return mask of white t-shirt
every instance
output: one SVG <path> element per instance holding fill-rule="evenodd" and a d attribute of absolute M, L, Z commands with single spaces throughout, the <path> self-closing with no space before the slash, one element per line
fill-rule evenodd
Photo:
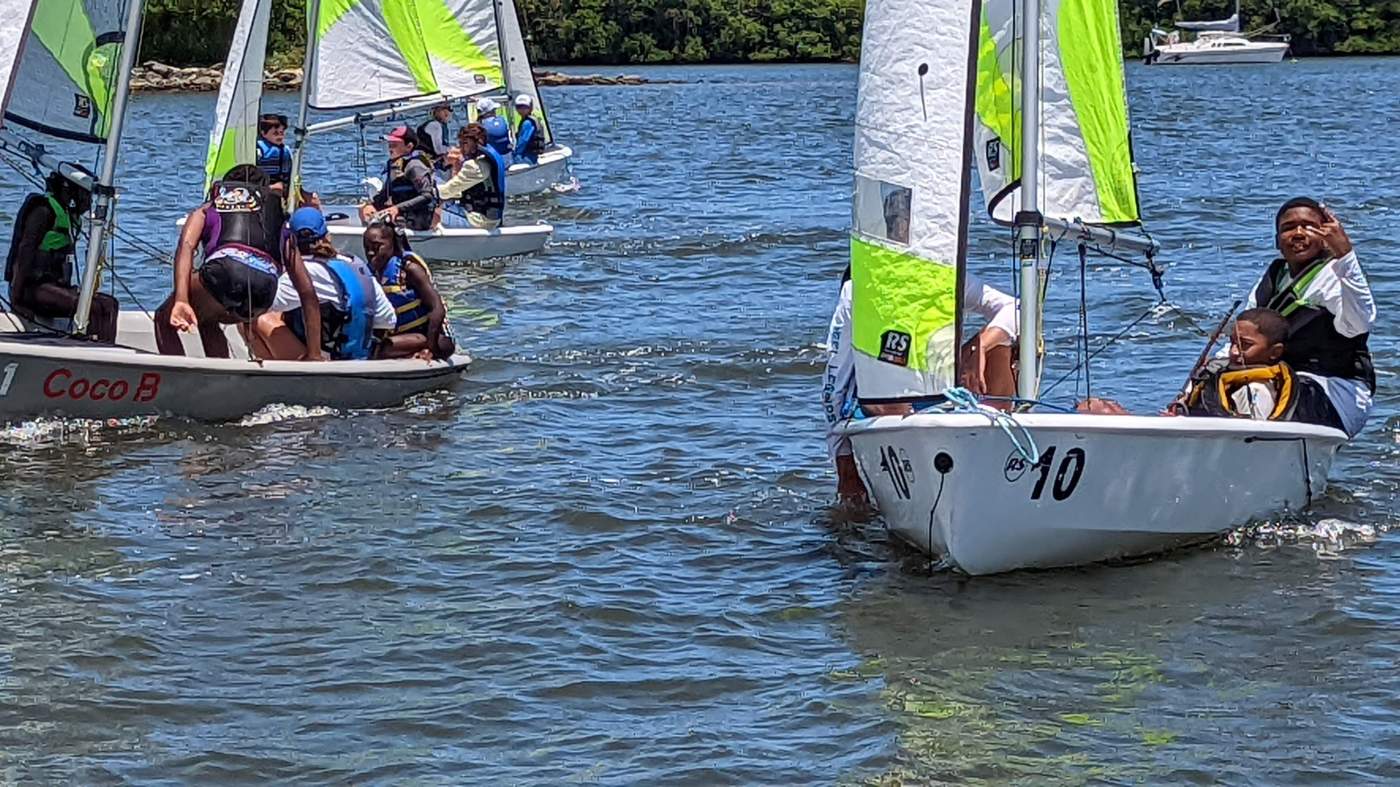
<path fill-rule="evenodd" d="M 390 330 L 396 327 L 397 319 L 394 307 L 364 261 L 356 257 L 342 255 L 340 259 L 363 271 L 373 283 L 375 312 L 372 330 Z M 305 267 L 319 301 L 341 306 L 341 289 L 335 276 L 321 260 L 303 257 Z M 285 312 L 301 308 L 300 297 L 288 274 L 284 272 L 279 276 L 277 293 L 269 311 Z"/>

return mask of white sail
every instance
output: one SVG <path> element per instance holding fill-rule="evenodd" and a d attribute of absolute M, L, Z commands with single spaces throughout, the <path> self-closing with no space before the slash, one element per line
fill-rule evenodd
<path fill-rule="evenodd" d="M 869 0 L 864 27 L 854 149 L 855 181 L 851 251 L 853 294 L 853 335 L 858 390 L 863 401 L 917 397 L 938 392 L 953 383 L 958 340 L 958 301 L 967 227 L 968 161 L 977 29 L 976 0 Z"/>
<path fill-rule="evenodd" d="M 21 46 L 30 23 L 32 13 L 38 0 L 0 0 L 0 123 L 3 123 L 3 110 L 7 105 L 13 78 L 22 50 Z"/>
<path fill-rule="evenodd" d="M 12 73 L 5 117 L 7 124 L 12 122 L 49 135 L 92 143 L 104 142 L 110 130 L 117 75 L 126 31 L 128 3 L 115 0 L 37 0 L 24 38 L 18 68 Z"/>
<path fill-rule="evenodd" d="M 258 131 L 269 20 L 272 0 L 245 0 L 241 9 L 229 54 L 226 61 L 216 109 L 215 123 L 211 131 L 206 164 L 205 188 L 236 164 L 256 163 Z"/>
<path fill-rule="evenodd" d="M 324 0 L 310 26 L 316 37 L 315 54 L 308 71 L 308 106 L 320 110 L 357 108 L 439 94 L 450 97 L 467 96 L 498 89 L 504 84 L 493 8 L 477 0 Z"/>
<path fill-rule="evenodd" d="M 535 81 L 526 43 L 521 28 L 514 0 L 495 0 L 497 21 L 499 26 L 506 90 L 513 98 L 522 93 L 530 94 L 534 100 L 534 109 L 532 115 L 539 123 L 546 143 L 552 142 L 553 138 L 545 107 Z M 518 125 L 512 105 L 508 110 L 512 117 L 512 126 Z"/>
<path fill-rule="evenodd" d="M 1040 143 L 1042 170 L 1038 209 L 1047 217 L 1093 224 L 1128 225 L 1139 223 L 1139 213 L 1123 76 L 1122 51 L 1115 0 L 1043 0 L 1040 28 L 1041 84 Z M 1008 224 L 1021 207 L 1017 184 L 1020 174 L 1020 37 L 1019 0 L 986 0 L 982 12 L 978 65 L 976 159 L 981 187 L 993 217 Z"/>

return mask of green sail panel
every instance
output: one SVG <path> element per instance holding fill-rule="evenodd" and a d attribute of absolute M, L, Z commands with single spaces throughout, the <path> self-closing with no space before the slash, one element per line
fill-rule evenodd
<path fill-rule="evenodd" d="M 852 328 L 857 384 L 862 399 L 903 399 L 935 394 L 954 384 L 959 325 L 958 303 L 967 227 L 968 160 L 973 108 L 978 17 L 975 0 L 868 0 L 863 38 L 854 148 L 855 182 L 852 210 Z"/>
<path fill-rule="evenodd" d="M 206 160 L 205 189 L 235 165 L 256 163 L 258 131 L 268 30 L 272 0 L 245 0 L 242 6 L 223 73 Z"/>
<path fill-rule="evenodd" d="M 309 28 L 319 37 L 308 85 L 308 105 L 319 110 L 358 108 L 439 94 L 449 97 L 469 96 L 502 88 L 504 81 L 493 7 L 488 3 L 459 0 L 323 0 L 319 19 L 310 20 Z"/>
<path fill-rule="evenodd" d="M 1129 128 L 1117 10 L 1114 0 L 1043 0 L 1041 24 L 1041 157 L 1044 174 L 1039 208 L 1046 216 L 1095 224 L 1130 225 L 1140 222 Z M 1009 223 L 1020 206 L 1017 184 L 1020 174 L 1020 21 L 1018 0 L 988 0 L 983 4 L 979 51 L 975 158 L 985 200 L 996 220 Z"/>
<path fill-rule="evenodd" d="M 50 135 L 86 142 L 104 143 L 109 129 L 114 86 L 126 32 L 126 3 L 107 0 L 37 0 L 23 43 L 23 53 L 9 80 L 10 89 L 4 119 Z"/>

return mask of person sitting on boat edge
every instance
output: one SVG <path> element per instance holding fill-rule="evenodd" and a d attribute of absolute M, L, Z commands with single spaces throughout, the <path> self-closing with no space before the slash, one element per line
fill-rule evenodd
<path fill-rule="evenodd" d="M 416 136 L 421 150 L 432 159 L 436 168 L 442 169 L 444 165 L 444 158 L 448 150 L 449 127 L 448 123 L 453 113 L 449 102 L 444 101 L 432 108 L 432 114 L 429 120 L 418 126 Z"/>
<path fill-rule="evenodd" d="M 254 164 L 235 165 L 211 187 L 208 201 L 188 214 L 174 258 L 174 293 L 155 311 L 154 324 L 157 349 L 168 356 L 185 354 L 179 332 L 198 330 L 205 358 L 229 358 L 230 352 L 222 325 L 237 324 L 246 333 L 252 322 L 272 306 L 279 275 L 288 274 L 304 305 L 316 304 L 314 289 L 297 255 L 283 254 L 285 213 L 280 196 L 270 189 L 265 175 Z M 307 360 L 322 360 L 318 341 L 307 353 Z M 313 319 L 307 329 L 319 339 L 320 319 Z M 202 248 L 204 261 L 197 269 L 193 266 L 196 250 Z"/>
<path fill-rule="evenodd" d="M 487 143 L 502 156 L 510 155 L 512 151 L 509 124 L 497 114 L 498 104 L 490 98 L 484 97 L 476 102 L 475 106 L 478 116 L 476 122 L 485 129 L 487 137 Z"/>
<path fill-rule="evenodd" d="M 56 171 L 47 176 L 44 193 L 32 193 L 26 197 L 17 214 L 5 270 L 5 279 L 9 284 L 10 307 L 19 315 L 33 319 L 71 319 L 77 310 L 79 291 L 73 284 L 73 257 L 76 251 L 76 237 L 82 217 L 90 207 L 89 191 Z M 115 298 L 104 293 L 94 293 L 88 325 L 88 336 L 103 342 L 115 342 L 119 307 Z"/>
<path fill-rule="evenodd" d="M 303 207 L 294 212 L 289 224 L 295 243 L 293 255 L 301 259 L 314 290 L 317 303 L 310 313 L 318 315 L 321 328 L 319 348 L 333 360 L 363 360 L 373 357 L 377 339 L 376 332 L 392 330 L 396 323 L 394 308 L 367 264 L 359 258 L 339 253 L 331 242 L 325 218 L 317 208 Z M 253 345 L 257 356 L 265 360 L 296 360 L 308 354 L 307 310 L 290 278 L 285 275 L 279 277 L 272 307 L 256 321 Z"/>
<path fill-rule="evenodd" d="M 530 94 L 521 94 L 514 100 L 514 108 L 519 117 L 514 148 L 514 163 L 537 164 L 539 156 L 544 152 L 546 145 L 544 130 L 539 119 L 533 117 L 534 99 Z"/>
<path fill-rule="evenodd" d="M 851 336 L 853 287 L 849 265 L 843 275 L 841 288 L 829 327 L 827 345 L 829 353 L 823 380 L 822 402 L 828 424 L 827 445 L 838 474 L 838 495 L 846 502 L 862 502 L 868 498 L 858 476 L 848 439 L 837 431 L 837 425 L 855 412 L 857 407 L 866 415 L 900 415 L 914 412 L 911 404 L 872 404 L 859 402 L 855 376 L 855 350 Z M 978 314 L 986 320 L 986 325 L 960 348 L 961 367 L 960 384 L 980 397 L 987 397 L 991 406 L 1009 409 L 1016 390 L 1013 347 L 1018 333 L 1018 300 L 987 284 L 974 274 L 966 272 L 963 278 L 963 309 Z"/>
<path fill-rule="evenodd" d="M 426 263 L 418 256 L 405 248 L 399 233 L 394 227 L 384 223 L 374 223 L 364 232 L 363 243 L 369 266 L 395 311 L 396 324 L 389 334 L 381 339 L 376 357 L 383 358 L 419 357 L 445 359 L 452 355 L 456 348 L 446 324 L 446 308 L 434 284 Z"/>
<path fill-rule="evenodd" d="M 506 198 L 506 177 L 508 166 L 503 157 L 487 144 L 485 129 L 477 124 L 470 124 L 459 131 L 457 153 L 453 158 L 454 175 L 437 187 L 443 203 L 440 218 L 441 226 L 449 228 L 468 228 L 495 229 L 501 225 Z"/>
<path fill-rule="evenodd" d="M 360 218 L 367 226 L 378 213 L 391 220 L 401 219 L 409 229 L 420 231 L 432 229 L 438 199 L 433 164 L 430 158 L 417 148 L 417 137 L 407 126 L 399 126 L 382 138 L 387 144 L 389 156 L 385 169 L 383 185 L 368 203 L 360 206 Z"/>
<path fill-rule="evenodd" d="M 1312 198 L 1300 197 L 1285 201 L 1275 216 L 1275 245 L 1281 255 L 1270 264 L 1248 297 L 1246 308 L 1265 307 L 1278 311 L 1289 323 L 1289 338 L 1282 358 L 1298 375 L 1300 387 L 1319 387 L 1328 405 L 1315 421 L 1343 430 L 1352 438 L 1362 431 L 1369 415 L 1377 381 L 1367 341 L 1377 316 L 1373 293 L 1349 237 L 1332 211 Z"/>
<path fill-rule="evenodd" d="M 288 125 L 287 116 L 269 113 L 261 115 L 259 121 L 259 138 L 257 142 L 257 167 L 266 175 L 271 189 L 278 194 L 285 194 L 291 180 L 292 164 L 292 153 L 284 143 Z"/>

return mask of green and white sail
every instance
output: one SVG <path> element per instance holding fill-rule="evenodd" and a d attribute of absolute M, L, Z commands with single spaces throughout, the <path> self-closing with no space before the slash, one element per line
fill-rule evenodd
<path fill-rule="evenodd" d="M 0 118 L 3 118 L 3 109 L 7 106 L 12 84 L 12 80 L 16 73 L 22 49 L 21 47 L 30 23 L 30 19 L 37 0 L 0 0 Z"/>
<path fill-rule="evenodd" d="M 315 54 L 308 75 L 308 105 L 319 110 L 359 108 L 429 96 L 463 97 L 502 88 L 504 81 L 494 7 L 488 2 L 465 0 L 321 0 L 318 19 L 311 20 L 310 29 L 316 37 Z"/>
<path fill-rule="evenodd" d="M 512 98 L 522 93 L 530 94 L 534 100 L 533 116 L 539 124 L 545 144 L 554 142 L 545 107 L 537 87 L 514 0 L 494 0 L 499 28 L 506 90 Z M 513 102 L 509 109 L 513 127 L 518 126 L 519 119 L 515 116 Z"/>
<path fill-rule="evenodd" d="M 269 21 L 272 0 L 245 0 L 242 6 L 224 71 L 217 103 L 215 122 L 211 132 L 206 164 L 205 188 L 235 165 L 257 162 L 257 142 Z"/>
<path fill-rule="evenodd" d="M 84 142 L 101 143 L 107 138 L 111 125 L 116 82 L 126 33 L 129 3 L 141 0 L 37 0 L 23 38 L 18 65 L 10 75 L 10 89 L 5 111 L 5 122 L 18 124 L 49 135 Z"/>
<path fill-rule="evenodd" d="M 961 272 L 965 255 L 975 45 L 978 33 L 976 0 L 868 0 L 863 37 L 854 147 L 855 180 L 851 245 L 853 325 L 857 383 L 862 401 L 909 398 L 934 394 L 953 384 L 958 343 Z"/>
<path fill-rule="evenodd" d="M 1096 224 L 1131 225 L 1140 221 L 1132 153 L 1116 0 L 1041 0 L 1041 141 L 1042 173 L 1039 210 L 1048 217 Z M 1008 224 L 1021 207 L 1017 185 L 1020 175 L 1020 18 L 1017 0 L 984 0 L 981 16 L 977 80 L 975 157 L 983 192 L 993 217 Z"/>

